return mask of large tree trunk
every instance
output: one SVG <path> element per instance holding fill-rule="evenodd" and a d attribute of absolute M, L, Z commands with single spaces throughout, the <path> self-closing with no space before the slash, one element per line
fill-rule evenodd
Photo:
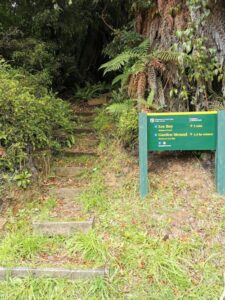
<path fill-rule="evenodd" d="M 178 42 L 178 38 L 176 36 L 176 32 L 188 28 L 189 22 L 199 18 L 199 14 L 190 12 L 185 0 L 156 0 L 156 4 L 148 10 L 142 12 L 136 17 L 135 26 L 136 31 L 137 31 L 150 40 L 151 49 L 156 49 L 166 50 L 170 48 L 173 44 Z M 198 34 L 200 36 L 205 36 L 207 39 L 207 46 L 217 49 L 217 57 L 219 62 L 223 67 L 223 71 L 225 68 L 225 0 L 211 0 L 209 3 L 209 7 L 211 12 L 204 25 L 200 27 Z M 175 86 L 179 86 L 180 83 L 180 79 L 178 75 L 178 66 L 172 63 L 168 63 L 165 71 L 163 72 L 155 71 L 157 78 L 154 77 L 154 82 L 151 83 L 151 78 L 149 81 L 149 89 L 157 83 L 157 94 L 161 94 L 162 99 L 162 91 L 158 90 L 163 87 L 164 98 L 168 110 L 189 110 L 191 101 L 183 101 L 182 103 L 175 96 L 173 100 L 169 95 L 169 91 Z M 221 95 L 225 96 L 225 82 L 222 83 L 216 82 L 216 92 Z M 204 109 L 207 109 L 208 102 L 206 100 Z M 197 83 L 196 86 L 191 88 L 198 90 Z M 191 109 L 198 109 L 197 106 Z"/>

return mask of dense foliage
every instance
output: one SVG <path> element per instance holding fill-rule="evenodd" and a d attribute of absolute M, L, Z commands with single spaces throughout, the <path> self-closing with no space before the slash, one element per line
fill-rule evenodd
<path fill-rule="evenodd" d="M 10 171 L 21 170 L 25 168 L 29 168 L 29 161 L 33 152 L 36 150 L 53 148 L 54 149 L 60 147 L 60 142 L 54 136 L 54 131 L 61 129 L 65 132 L 65 139 L 69 138 L 69 134 L 73 131 L 70 119 L 70 112 L 69 105 L 65 102 L 56 98 L 53 94 L 48 93 L 42 82 L 39 82 L 39 78 L 21 71 L 14 69 L 1 60 L 0 65 L 0 108 L 0 146 L 2 150 L 0 157 L 0 167 Z"/>
<path fill-rule="evenodd" d="M 49 83 L 53 82 L 54 88 L 58 91 L 65 91 L 68 87 L 71 89 L 75 88 L 75 84 L 81 85 L 86 81 L 94 81 L 101 79 L 101 74 L 98 70 L 99 65 L 103 62 L 102 50 L 111 38 L 111 25 L 114 28 L 119 28 L 128 21 L 128 15 L 126 5 L 120 1 L 98 1 L 80 0 L 72 1 L 66 0 L 26 1 L 22 0 L 18 1 L 13 1 L 3 0 L 0 4 L 0 55 L 11 62 L 14 66 L 20 66 L 33 73 L 39 73 L 49 81 Z"/>

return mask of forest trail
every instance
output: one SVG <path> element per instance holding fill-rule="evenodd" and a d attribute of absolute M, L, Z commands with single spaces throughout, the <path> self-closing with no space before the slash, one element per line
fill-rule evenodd
<path fill-rule="evenodd" d="M 75 142 L 73 146 L 61 150 L 54 162 L 51 175 L 44 184 L 44 202 L 47 198 L 47 208 L 44 213 L 42 208 L 35 208 L 37 215 L 32 222 L 32 237 L 35 238 L 43 237 L 49 240 L 50 245 L 54 238 L 60 240 L 60 236 L 65 238 L 80 235 L 81 240 L 85 234 L 91 234 L 94 224 L 95 219 L 93 214 L 85 212 L 78 200 L 82 193 L 88 191 L 89 183 L 88 174 L 92 172 L 93 164 L 97 156 L 97 148 L 99 140 L 97 134 L 92 125 L 95 114 L 95 106 L 89 107 L 80 107 L 74 106 L 74 119 L 75 125 L 74 136 Z M 90 279 L 94 277 L 104 277 L 108 272 L 104 266 L 93 267 L 91 262 L 88 262 L 76 255 L 65 254 L 65 249 L 57 242 L 58 251 L 54 256 L 47 253 L 41 253 L 38 260 L 28 268 L 25 261 L 21 267 L 17 265 L 10 267 L 0 269 L 0 279 L 6 278 L 8 273 L 13 277 L 31 276 L 34 278 L 44 277 L 57 278 L 63 278 L 73 280 Z M 62 245 L 66 240 L 62 238 Z M 46 267 L 39 267 L 39 265 L 45 265 Z M 80 267 L 73 267 L 77 265 Z"/>

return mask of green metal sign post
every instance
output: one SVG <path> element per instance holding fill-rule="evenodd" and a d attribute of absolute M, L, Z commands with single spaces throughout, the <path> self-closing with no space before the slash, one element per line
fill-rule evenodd
<path fill-rule="evenodd" d="M 163 151 L 186 150 L 207 150 L 216 151 L 216 180 L 217 192 L 221 195 L 225 195 L 225 111 L 215 112 L 200 112 L 168 113 L 139 113 L 139 157 L 140 179 L 140 194 L 142 198 L 146 197 L 148 194 L 148 153 L 151 151 Z"/>
<path fill-rule="evenodd" d="M 147 115 L 144 113 L 140 113 L 139 116 L 139 159 L 140 179 L 140 193 L 142 198 L 144 198 L 148 193 L 148 136 L 147 119 Z"/>
<path fill-rule="evenodd" d="M 217 140 L 216 159 L 216 180 L 217 192 L 221 195 L 225 195 L 225 111 L 220 111 L 218 114 L 217 134 Z"/>

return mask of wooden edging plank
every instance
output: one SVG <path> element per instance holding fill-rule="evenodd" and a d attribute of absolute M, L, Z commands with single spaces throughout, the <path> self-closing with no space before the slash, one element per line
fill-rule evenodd
<path fill-rule="evenodd" d="M 104 95 L 102 96 L 97 98 L 93 98 L 88 100 L 88 105 L 92 107 L 94 106 L 98 106 L 102 105 L 107 104 L 107 101 L 108 95 Z"/>
<path fill-rule="evenodd" d="M 84 155 L 89 156 L 98 156 L 98 155 L 97 151 L 81 151 L 77 150 L 79 151 L 64 151 L 61 153 L 65 156 L 69 157 L 86 156 Z"/>
<path fill-rule="evenodd" d="M 55 197 L 62 200 L 71 200 L 71 201 L 75 200 L 75 198 L 80 196 L 85 190 L 86 189 L 65 187 L 63 188 L 55 188 L 50 190 L 50 194 Z"/>
<path fill-rule="evenodd" d="M 95 115 L 93 114 L 88 114 L 82 115 L 84 114 L 78 115 L 77 114 L 73 116 L 72 119 L 74 121 L 81 120 L 82 122 L 87 124 L 93 122 L 94 118 L 95 120 Z"/>
<path fill-rule="evenodd" d="M 75 269 L 77 270 L 72 269 L 56 268 L 36 268 L 22 267 L 18 267 L 8 268 L 0 267 L 0 279 L 1 281 L 5 280 L 9 277 L 18 278 L 30 277 L 39 278 L 43 277 L 54 278 L 62 278 L 71 280 L 75 280 L 88 279 L 96 277 L 103 277 L 107 275 L 108 274 L 108 270 L 104 268 L 105 269 L 91 269 L 83 270 Z"/>
<path fill-rule="evenodd" d="M 91 128 L 75 128 L 74 131 L 74 133 L 80 133 L 78 134 L 83 133 L 94 133 L 97 131 L 95 129 Z"/>
<path fill-rule="evenodd" d="M 87 221 L 73 222 L 33 222 L 32 226 L 35 233 L 50 236 L 60 235 L 64 235 L 65 236 L 70 235 L 76 232 L 81 232 L 86 233 L 91 229 L 93 228 L 94 224 L 94 218 L 91 219 Z"/>
<path fill-rule="evenodd" d="M 87 112 L 83 111 L 74 111 L 74 114 L 78 116 L 88 117 L 91 116 L 91 117 L 96 115 L 97 114 L 93 111 L 85 111 Z"/>
<path fill-rule="evenodd" d="M 68 167 L 59 167 L 55 168 L 55 171 L 54 169 L 56 175 L 62 177 L 73 177 L 81 175 L 85 170 L 84 168 L 80 167 L 66 166 Z"/>

